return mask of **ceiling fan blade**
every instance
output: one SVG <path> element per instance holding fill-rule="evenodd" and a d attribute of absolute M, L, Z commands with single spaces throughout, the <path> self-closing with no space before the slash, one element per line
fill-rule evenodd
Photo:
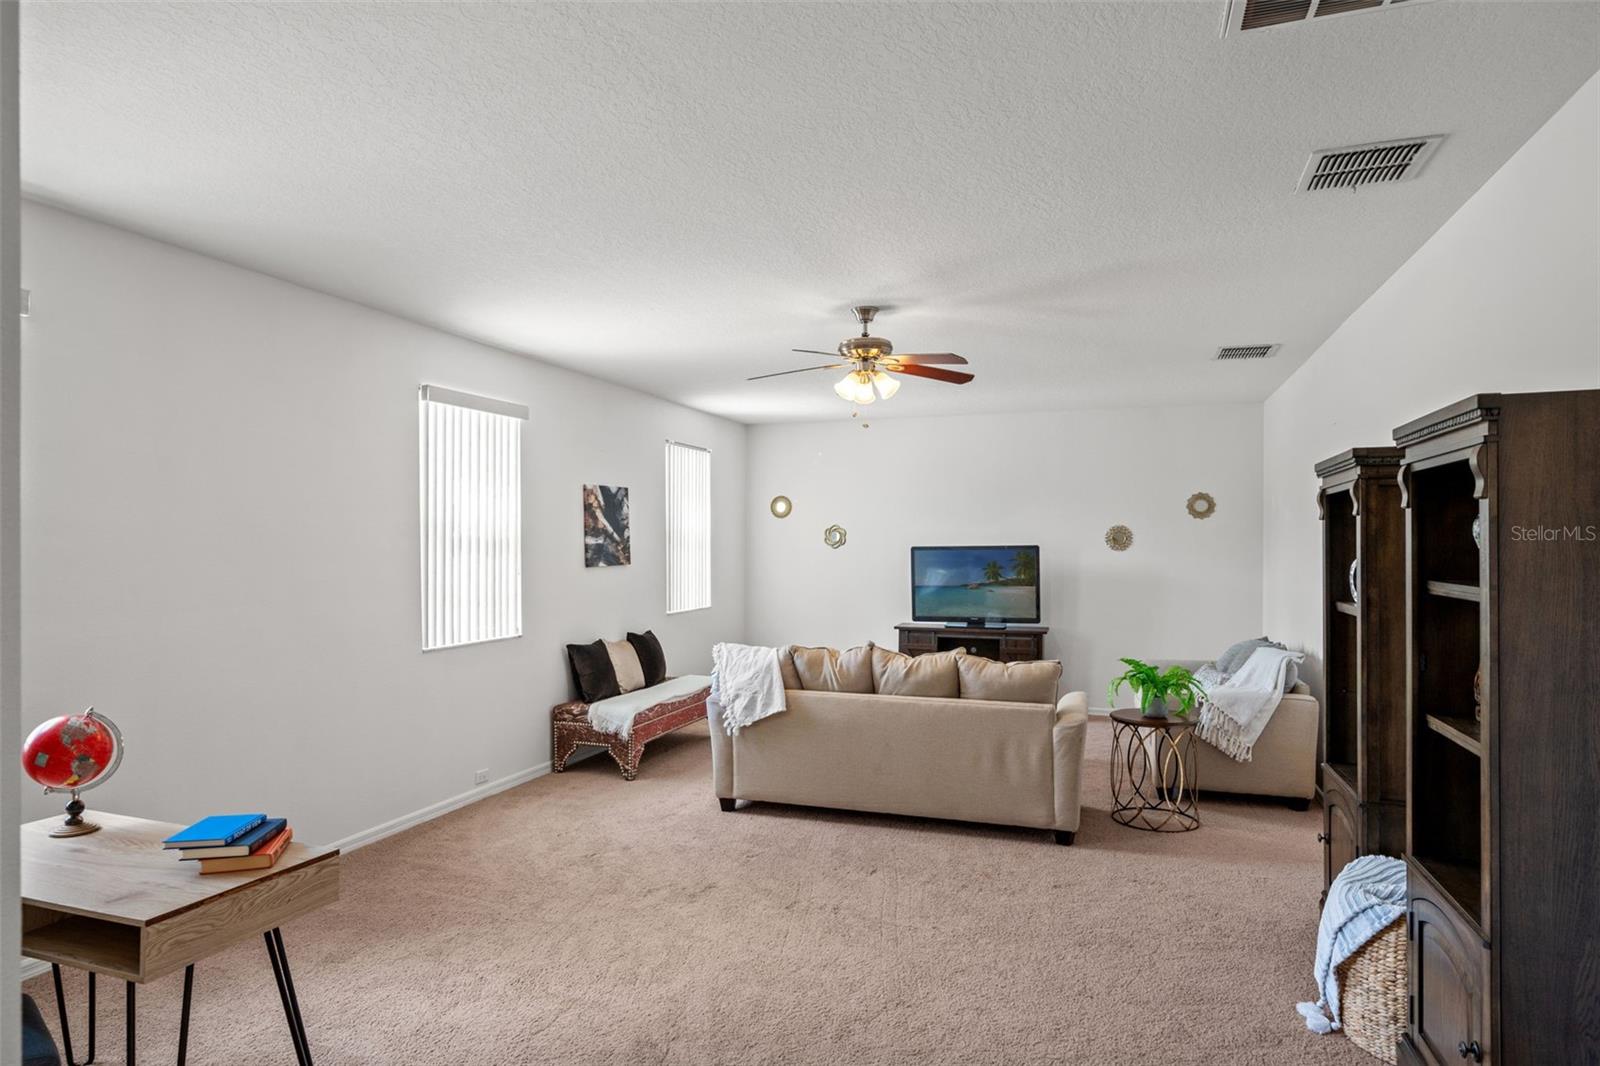
<path fill-rule="evenodd" d="M 848 364 L 835 363 L 795 369 L 755 376 L 745 379 L 749 381 L 754 381 L 797 373 L 826 369 L 846 369 Z"/>
<path fill-rule="evenodd" d="M 953 353 L 912 353 L 910 354 L 895 354 L 890 357 L 890 361 L 896 361 L 909 365 L 954 364 L 964 365 L 968 362 L 965 358 Z"/>
<path fill-rule="evenodd" d="M 919 377 L 956 384 L 963 384 L 974 380 L 974 374 L 913 365 L 893 366 L 884 365 L 883 369 L 895 373 Z"/>
<path fill-rule="evenodd" d="M 805 349 L 792 349 L 791 351 L 804 354 L 815 354 L 833 358 L 839 358 L 838 351 L 824 351 Z"/>

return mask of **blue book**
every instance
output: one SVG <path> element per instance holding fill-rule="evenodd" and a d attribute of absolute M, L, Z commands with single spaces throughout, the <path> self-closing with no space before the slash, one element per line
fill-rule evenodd
<path fill-rule="evenodd" d="M 247 856 L 266 844 L 287 825 L 286 818 L 269 818 L 259 826 L 238 837 L 232 844 L 217 846 L 185 846 L 179 853 L 180 860 L 192 860 Z"/>
<path fill-rule="evenodd" d="M 233 844 L 241 837 L 265 822 L 267 816 L 263 813 L 256 814 L 220 815 L 205 818 L 163 841 L 163 847 L 167 849 L 184 848 L 218 847 Z"/>

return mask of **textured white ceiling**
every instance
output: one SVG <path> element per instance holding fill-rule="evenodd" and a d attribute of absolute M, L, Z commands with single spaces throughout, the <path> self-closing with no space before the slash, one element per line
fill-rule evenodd
<path fill-rule="evenodd" d="M 744 376 L 806 364 L 789 347 L 829 348 L 849 332 L 852 302 L 892 304 L 876 327 L 902 351 L 954 350 L 969 357 L 978 380 L 964 388 L 913 380 L 874 416 L 1197 400 L 1257 400 L 1268 394 L 1600 66 L 1600 4 L 1442 2 L 1222 38 L 1224 3 L 940 4 L 25 3 L 22 21 L 23 178 L 29 195 L 461 334 L 746 421 L 846 415 L 824 373 L 746 384 Z M 1418 181 L 1362 191 L 1297 194 L 1294 187 L 1311 149 L 1438 132 L 1449 136 Z M 1283 343 L 1274 361 L 1233 366 L 1209 361 L 1218 344 Z"/>

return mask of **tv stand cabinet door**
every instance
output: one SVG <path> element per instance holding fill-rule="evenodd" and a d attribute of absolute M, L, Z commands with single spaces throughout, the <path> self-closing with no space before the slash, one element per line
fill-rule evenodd
<path fill-rule="evenodd" d="M 1005 635 L 1000 639 L 999 660 L 1005 662 L 1036 661 L 1043 658 L 1042 651 L 1042 636 L 1037 634 L 1024 634 L 1020 635 Z"/>

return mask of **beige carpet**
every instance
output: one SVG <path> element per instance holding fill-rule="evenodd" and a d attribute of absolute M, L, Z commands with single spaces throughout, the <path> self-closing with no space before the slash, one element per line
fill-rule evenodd
<path fill-rule="evenodd" d="M 704 728 L 655 742 L 635 783 L 623 782 L 607 756 L 586 761 L 345 857 L 343 901 L 284 930 L 318 1064 L 613 1063 L 733 1064 L 1010 1063 L 1372 1063 L 1343 1036 L 1311 1036 L 1293 1010 L 1310 989 L 1319 884 L 1318 813 L 1240 801 L 1203 801 L 1201 830 L 1171 837 L 1133 831 L 1109 822 L 1105 756 L 1109 731 L 1104 720 L 1091 723 L 1083 825 L 1074 848 L 1055 847 L 1046 833 L 759 805 L 723 814 L 711 794 Z M 294 1060 L 264 947 L 254 939 L 197 968 L 190 1063 L 289 1064 Z M 181 974 L 140 989 L 141 1063 L 173 1062 Z M 121 984 L 102 982 L 99 1062 L 121 1063 Z M 49 977 L 28 985 L 53 1020 Z"/>

